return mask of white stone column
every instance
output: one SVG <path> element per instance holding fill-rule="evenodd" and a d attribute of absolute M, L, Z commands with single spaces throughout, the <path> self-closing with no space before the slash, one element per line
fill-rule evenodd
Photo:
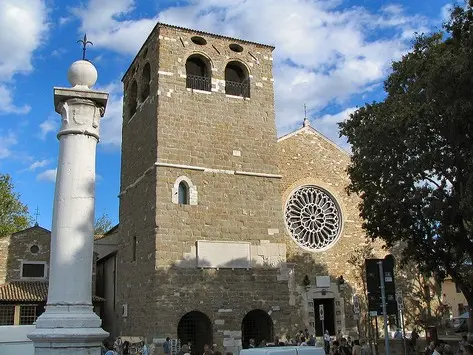
<path fill-rule="evenodd" d="M 56 111 L 62 115 L 62 125 L 57 136 L 59 140 L 59 154 L 54 201 L 51 240 L 49 284 L 48 298 L 46 310 L 37 320 L 35 330 L 27 336 L 34 342 L 36 355 L 56 354 L 97 355 L 101 353 L 101 342 L 109 335 L 101 327 L 101 319 L 93 312 L 92 299 L 92 275 L 95 202 L 95 170 L 96 146 L 99 140 L 99 121 L 104 112 L 108 97 L 107 93 L 90 90 L 97 80 L 97 71 L 90 62 L 82 60 L 73 63 L 68 73 L 68 78 L 73 88 L 54 88 L 54 100 Z"/>

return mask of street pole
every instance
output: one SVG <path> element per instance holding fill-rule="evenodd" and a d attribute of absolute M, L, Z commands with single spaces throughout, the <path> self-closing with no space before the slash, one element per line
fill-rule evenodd
<path fill-rule="evenodd" d="M 404 316 L 404 315 L 402 310 L 400 310 L 400 314 L 402 327 L 403 331 L 403 338 L 404 354 L 407 355 L 406 335 L 405 331 Z"/>
<path fill-rule="evenodd" d="M 389 343 L 388 330 L 387 305 L 386 307 L 385 285 L 384 277 L 383 262 L 384 261 L 378 261 L 379 270 L 380 278 L 380 289 L 381 293 L 382 305 L 384 324 L 385 347 L 385 355 L 390 355 Z"/>

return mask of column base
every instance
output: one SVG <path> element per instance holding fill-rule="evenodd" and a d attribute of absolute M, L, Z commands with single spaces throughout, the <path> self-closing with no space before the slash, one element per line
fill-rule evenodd
<path fill-rule="evenodd" d="M 46 311 L 36 320 L 36 328 L 32 333 L 28 334 L 28 338 L 32 340 L 35 348 L 35 355 L 60 354 L 83 355 L 100 355 L 102 342 L 109 334 L 100 327 L 101 323 L 101 319 L 93 312 L 92 306 L 76 305 L 65 306 L 61 305 L 56 305 L 52 306 L 47 306 Z"/>

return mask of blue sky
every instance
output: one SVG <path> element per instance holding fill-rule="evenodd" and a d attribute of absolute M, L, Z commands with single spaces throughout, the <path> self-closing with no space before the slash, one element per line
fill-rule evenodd
<path fill-rule="evenodd" d="M 392 60 L 398 59 L 408 50 L 415 32 L 427 32 L 440 29 L 452 1 L 442 0 L 395 1 L 369 0 L 152 0 L 145 1 L 133 0 L 0 0 L 0 173 L 10 174 L 23 202 L 28 205 L 32 215 L 38 207 L 40 225 L 50 229 L 58 148 L 56 134 L 60 120 L 53 107 L 53 86 L 68 86 L 67 70 L 71 63 L 81 57 L 80 45 L 75 42 L 85 33 L 94 44 L 87 56 L 97 67 L 99 78 L 95 88 L 111 92 L 106 114 L 101 123 L 101 141 L 98 147 L 97 166 L 96 215 L 107 213 L 114 223 L 118 222 L 122 94 L 121 77 L 157 21 L 275 45 L 274 64 L 276 119 L 279 136 L 299 127 L 303 118 L 303 103 L 307 104 L 312 125 L 345 148 L 346 144 L 338 135 L 336 123 L 346 118 L 357 106 L 383 98 L 382 84 L 388 73 Z"/>

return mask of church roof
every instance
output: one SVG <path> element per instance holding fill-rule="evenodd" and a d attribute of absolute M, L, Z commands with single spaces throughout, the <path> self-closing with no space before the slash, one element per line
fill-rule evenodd
<path fill-rule="evenodd" d="M 350 157 L 350 153 L 341 147 L 333 141 L 327 137 L 319 131 L 311 126 L 307 118 L 306 119 L 305 117 L 303 126 L 296 130 L 280 137 L 277 140 L 278 143 L 294 136 L 301 133 L 308 133 L 316 135 L 328 143 L 336 148 L 340 151 Z"/>
<path fill-rule="evenodd" d="M 52 232 L 47 229 L 42 227 L 37 224 L 36 224 L 33 226 L 28 228 L 12 233 L 12 235 L 23 233 L 25 233 L 35 229 L 38 229 L 48 233 L 50 233 Z"/>
<path fill-rule="evenodd" d="M 48 286 L 48 281 L 12 281 L 4 284 L 0 285 L 0 301 L 7 302 L 47 302 Z M 93 296 L 92 298 L 94 302 L 102 302 L 106 299 L 97 296 Z"/>

